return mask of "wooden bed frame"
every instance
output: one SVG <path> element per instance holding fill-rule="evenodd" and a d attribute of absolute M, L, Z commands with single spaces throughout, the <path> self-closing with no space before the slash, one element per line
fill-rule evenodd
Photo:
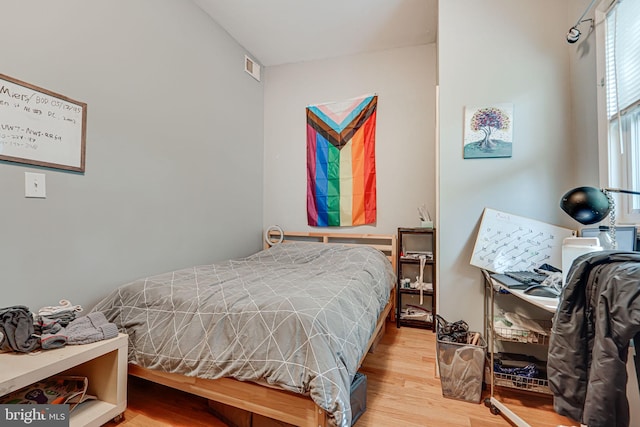
<path fill-rule="evenodd" d="M 152 370 L 135 365 L 129 364 L 128 374 L 177 389 L 217 402 L 297 426 L 314 427 L 326 427 L 328 420 L 326 412 L 316 405 L 310 397 L 250 382 L 236 380 L 232 378 L 206 379 Z M 386 254 L 395 269 L 396 255 L 396 235 L 323 233 L 309 232 L 284 232 L 283 243 L 294 241 L 309 241 L 373 246 Z M 367 345 L 368 352 L 372 352 L 375 346 L 384 333 L 387 316 L 393 321 L 395 314 L 395 286 L 393 286 L 390 298 L 377 321 L 376 327 Z M 268 233 L 279 239 L 280 233 L 277 231 Z M 366 352 L 359 362 L 359 367 L 365 358 Z"/>

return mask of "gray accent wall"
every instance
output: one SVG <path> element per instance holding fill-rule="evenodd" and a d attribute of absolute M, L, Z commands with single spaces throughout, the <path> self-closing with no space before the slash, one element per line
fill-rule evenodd
<path fill-rule="evenodd" d="M 244 56 L 247 52 L 192 2 L 175 0 L 74 0 L 2 3 L 0 73 L 7 75 L 88 104 L 85 174 L 0 161 L 0 282 L 2 290 L 0 306 L 23 304 L 34 310 L 65 298 L 88 309 L 116 286 L 146 275 L 253 253 L 261 248 L 263 152 L 263 86 L 243 71 Z M 47 199 L 25 199 L 25 172 L 45 173 Z"/>

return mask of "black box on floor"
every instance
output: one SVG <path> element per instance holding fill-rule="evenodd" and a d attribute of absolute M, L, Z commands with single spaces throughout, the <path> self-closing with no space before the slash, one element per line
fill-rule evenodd
<path fill-rule="evenodd" d="M 359 372 L 357 372 L 351 385 L 351 398 L 352 424 L 353 426 L 366 410 L 367 381 L 367 376 Z"/>
<path fill-rule="evenodd" d="M 208 405 L 211 412 L 227 424 L 234 427 L 294 427 L 293 425 L 276 420 L 217 402 L 209 401 Z M 357 372 L 351 385 L 350 394 L 350 399 L 352 415 L 352 424 L 353 426 L 366 410 L 367 378 L 364 374 Z"/>

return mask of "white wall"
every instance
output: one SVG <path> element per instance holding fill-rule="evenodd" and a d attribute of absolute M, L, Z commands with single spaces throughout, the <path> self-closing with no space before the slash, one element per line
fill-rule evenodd
<path fill-rule="evenodd" d="M 25 2 L 3 2 L 2 14 L 6 18 L 0 28 L 2 73 L 88 104 L 85 174 L 79 174 L 0 161 L 1 238 L 0 243 L 0 263 L 2 294 L 0 306 L 23 304 L 34 310 L 65 298 L 89 308 L 115 286 L 151 274 L 254 252 L 261 247 L 263 104 L 263 87 L 243 71 L 244 50 L 192 2 L 176 0 L 63 0 L 54 2 L 41 0 Z M 46 175 L 47 199 L 24 198 L 24 171 L 36 171 Z"/>
<path fill-rule="evenodd" d="M 398 226 L 419 226 L 417 207 L 424 203 L 433 214 L 435 210 L 435 45 L 424 45 L 326 60 L 297 63 L 267 68 L 265 75 L 265 103 L 264 126 L 265 139 L 264 208 L 264 226 L 277 224 L 288 230 L 315 230 L 307 225 L 306 204 L 306 126 L 305 106 L 311 104 L 343 100 L 374 92 L 378 94 L 376 149 L 378 216 L 376 225 L 347 228 L 330 228 L 334 232 L 369 233 L 396 233 Z"/>
<path fill-rule="evenodd" d="M 569 48 L 565 36 L 568 29 L 567 3 L 554 0 L 487 0 L 480 2 L 473 0 L 447 0 L 439 3 L 439 25 L 440 143 L 439 228 L 440 244 L 439 309 L 448 320 L 466 319 L 474 329 L 482 329 L 482 281 L 480 271 L 469 263 L 483 209 L 488 207 L 558 225 L 576 227 L 557 205 L 563 193 L 572 187 L 574 162 L 570 89 Z M 499 103 L 514 103 L 513 140 L 513 157 L 498 159 L 462 159 L 463 107 L 491 105 Z"/>
<path fill-rule="evenodd" d="M 590 25 L 587 21 L 578 27 L 582 33 L 578 41 L 574 44 L 566 43 L 567 51 L 569 55 L 572 123 L 573 129 L 572 153 L 575 166 L 573 173 L 575 186 L 599 186 L 597 111 L 597 99 L 596 46 L 595 27 L 589 32 Z M 575 24 L 591 2 L 582 0 L 569 0 L 568 5 L 568 15 L 567 30 Z M 584 18 L 593 18 L 595 7 Z"/>

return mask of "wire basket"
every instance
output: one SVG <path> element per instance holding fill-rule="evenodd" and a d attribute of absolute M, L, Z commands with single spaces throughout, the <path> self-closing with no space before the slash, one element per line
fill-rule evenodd
<path fill-rule="evenodd" d="M 516 342 L 528 344 L 548 345 L 551 332 L 550 333 L 552 322 L 548 320 L 535 320 L 545 330 L 545 334 L 538 332 L 519 328 L 500 326 L 495 323 L 492 326 L 495 333 L 495 338 L 501 341 L 508 342 Z"/>
<path fill-rule="evenodd" d="M 451 325 L 440 316 L 436 314 L 437 324 L 437 356 L 443 397 L 479 403 L 481 398 L 487 344 L 479 333 L 460 330 L 454 331 L 452 336 L 463 342 L 449 341 L 450 337 L 442 332 L 446 329 L 452 330 Z"/>
<path fill-rule="evenodd" d="M 547 379 L 537 378 L 530 378 L 517 375 L 494 372 L 494 385 L 497 386 L 511 388 L 545 394 L 552 394 L 552 393 L 549 387 L 549 383 Z"/>

